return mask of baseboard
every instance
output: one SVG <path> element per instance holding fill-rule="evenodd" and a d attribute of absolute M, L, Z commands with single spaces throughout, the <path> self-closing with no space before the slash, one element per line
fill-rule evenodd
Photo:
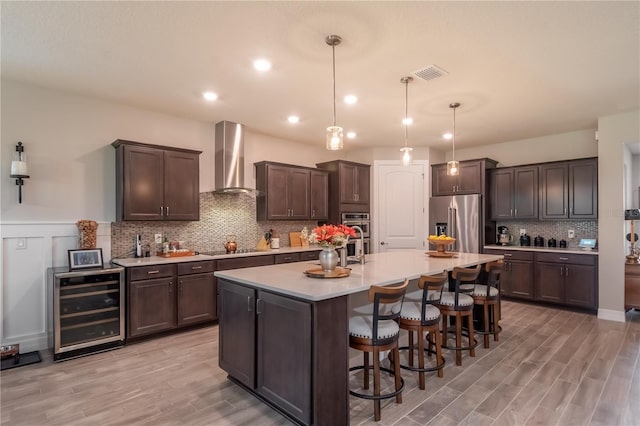
<path fill-rule="evenodd" d="M 621 311 L 605 309 L 598 309 L 598 313 L 597 315 L 598 319 L 600 319 L 621 322 L 625 322 L 625 312 Z"/>
<path fill-rule="evenodd" d="M 40 334 L 26 335 L 21 336 L 9 338 L 5 343 L 3 340 L 2 344 L 20 344 L 20 349 L 21 353 L 24 353 L 34 351 L 47 351 L 49 348 L 49 338 L 47 334 L 39 333 Z"/>

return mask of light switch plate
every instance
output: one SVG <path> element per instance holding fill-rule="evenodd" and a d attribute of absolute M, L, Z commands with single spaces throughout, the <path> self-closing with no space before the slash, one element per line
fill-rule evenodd
<path fill-rule="evenodd" d="M 162 242 L 162 234 L 158 234 L 160 233 L 154 235 L 155 243 L 157 244 L 161 244 Z"/>
<path fill-rule="evenodd" d="M 575 230 L 570 229 L 569 231 L 568 229 L 568 238 L 573 239 L 571 238 L 575 238 Z"/>
<path fill-rule="evenodd" d="M 526 234 L 526 229 L 520 229 L 520 234 L 521 236 Z"/>

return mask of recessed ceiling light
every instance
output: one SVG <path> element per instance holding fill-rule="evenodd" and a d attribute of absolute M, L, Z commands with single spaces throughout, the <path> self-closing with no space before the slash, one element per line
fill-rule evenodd
<path fill-rule="evenodd" d="M 253 64 L 255 69 L 259 71 L 264 72 L 270 70 L 272 66 L 271 62 L 265 59 L 258 59 L 253 62 Z"/>
<path fill-rule="evenodd" d="M 356 95 L 350 94 L 352 95 L 346 95 L 344 98 L 344 102 L 348 104 L 354 104 L 356 103 L 358 99 Z"/>
<path fill-rule="evenodd" d="M 202 93 L 203 98 L 208 101 L 215 101 L 218 97 L 218 95 L 217 94 L 213 92 L 208 91 Z"/>
<path fill-rule="evenodd" d="M 453 135 L 451 135 L 453 134 L 449 132 L 442 134 L 443 139 L 447 140 L 451 140 Z"/>
<path fill-rule="evenodd" d="M 346 138 L 352 139 L 356 138 L 357 135 L 356 132 L 352 131 L 348 132 L 347 132 L 346 136 L 348 137 Z"/>
<path fill-rule="evenodd" d="M 413 119 L 411 117 L 407 117 L 402 119 L 402 124 L 406 125 L 410 125 L 413 124 Z"/>
<path fill-rule="evenodd" d="M 288 117 L 288 120 L 289 122 L 294 124 L 299 122 L 299 117 L 294 115 L 292 115 Z"/>

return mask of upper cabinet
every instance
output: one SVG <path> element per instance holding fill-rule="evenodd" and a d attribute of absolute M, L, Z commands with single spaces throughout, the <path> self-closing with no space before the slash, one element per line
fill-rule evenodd
<path fill-rule="evenodd" d="M 476 159 L 478 160 L 459 161 L 459 174 L 455 176 L 451 176 L 447 175 L 447 164 L 440 164 L 432 165 L 432 196 L 454 195 L 477 194 L 481 194 L 485 193 L 485 170 L 494 167 L 498 163 L 490 159 Z"/>
<path fill-rule="evenodd" d="M 116 140 L 112 144 L 116 149 L 116 220 L 199 220 L 199 156 L 201 151 L 151 145 L 123 140 Z"/>
<path fill-rule="evenodd" d="M 539 197 L 538 192 L 538 166 L 526 166 L 522 167 L 502 168 L 490 170 L 490 181 L 491 220 L 516 219 L 538 219 L 538 201 Z"/>
<path fill-rule="evenodd" d="M 309 168 L 272 162 L 260 162 L 255 164 L 256 170 L 256 188 L 259 192 L 256 202 L 257 212 L 257 220 L 319 220 L 326 218 L 327 206 L 327 183 L 328 179 L 325 172 Z"/>
<path fill-rule="evenodd" d="M 597 219 L 598 202 L 597 183 L 598 174 L 597 165 L 597 158 L 586 159 L 546 164 L 540 165 L 540 219 Z"/>
<path fill-rule="evenodd" d="M 341 223 L 341 212 L 370 212 L 370 165 L 341 160 L 336 160 L 328 162 L 320 163 L 316 164 L 318 168 L 329 171 L 329 221 L 333 223 Z"/>

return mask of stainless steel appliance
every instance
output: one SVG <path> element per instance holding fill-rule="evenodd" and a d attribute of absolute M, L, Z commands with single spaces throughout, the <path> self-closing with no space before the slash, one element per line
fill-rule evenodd
<path fill-rule="evenodd" d="M 444 234 L 456 238 L 453 251 L 469 253 L 481 253 L 484 242 L 484 220 L 482 212 L 482 199 L 480 193 L 470 195 L 463 195 L 431 197 L 429 201 L 429 234 L 439 235 Z"/>
<path fill-rule="evenodd" d="M 359 212 L 361 213 L 341 213 L 341 223 L 345 225 L 352 226 L 359 226 L 363 231 L 363 238 L 370 238 L 370 217 L 369 213 Z"/>
<path fill-rule="evenodd" d="M 512 236 L 509 232 L 509 228 L 506 226 L 499 226 L 498 229 L 497 239 L 498 243 L 504 246 L 509 245 L 512 241 Z"/>

